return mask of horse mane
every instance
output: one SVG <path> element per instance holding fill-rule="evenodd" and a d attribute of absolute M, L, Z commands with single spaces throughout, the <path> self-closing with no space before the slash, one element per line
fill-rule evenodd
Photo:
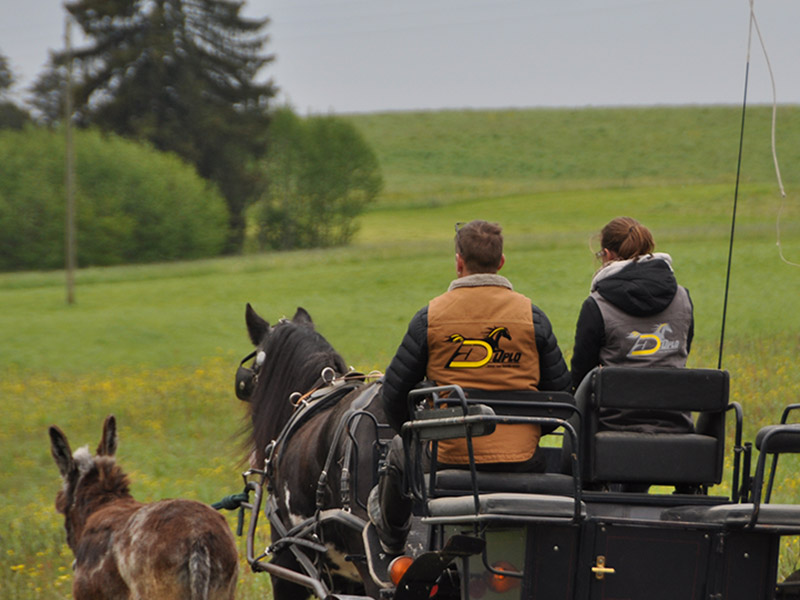
<path fill-rule="evenodd" d="M 288 398 L 295 392 L 306 393 L 319 383 L 322 369 L 330 367 L 339 374 L 347 372 L 347 366 L 342 356 L 331 346 L 329 342 L 310 325 L 286 320 L 282 320 L 267 333 L 261 347 L 267 356 L 258 375 L 258 381 L 251 400 L 251 432 L 247 441 L 248 447 L 255 450 L 256 464 L 262 465 L 265 457 L 264 450 L 267 444 L 275 440 L 295 409 Z"/>

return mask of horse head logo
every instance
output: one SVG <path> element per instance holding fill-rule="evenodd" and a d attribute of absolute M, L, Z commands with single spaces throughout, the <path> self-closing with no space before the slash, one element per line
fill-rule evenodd
<path fill-rule="evenodd" d="M 490 362 L 495 354 L 499 349 L 500 339 L 504 338 L 511 341 L 511 336 L 506 327 L 491 327 L 484 339 L 469 339 L 458 333 L 453 333 L 446 339 L 459 345 L 445 366 L 449 368 L 479 368 Z"/>
<path fill-rule="evenodd" d="M 674 332 L 669 323 L 661 323 L 654 328 L 653 333 L 646 334 L 635 331 L 630 332 L 627 337 L 635 340 L 628 356 L 648 356 L 653 355 L 662 350 L 669 350 L 674 349 L 680 346 L 681 342 L 667 339 L 667 334 Z"/>
<path fill-rule="evenodd" d="M 499 350 L 500 339 L 503 338 L 510 340 L 512 339 L 507 327 L 500 327 L 495 327 L 490 330 L 485 339 L 485 341 L 491 345 L 494 350 Z"/>

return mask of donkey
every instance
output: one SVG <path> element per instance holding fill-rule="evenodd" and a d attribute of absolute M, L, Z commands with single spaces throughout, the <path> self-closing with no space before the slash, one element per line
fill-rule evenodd
<path fill-rule="evenodd" d="M 65 435 L 57 426 L 50 426 L 51 452 L 62 476 L 63 486 L 56 496 L 56 509 L 64 515 L 67 541 L 74 554 L 73 596 L 75 600 L 233 600 L 238 574 L 238 555 L 233 535 L 225 519 L 207 504 L 184 499 L 165 500 L 150 504 L 139 503 L 129 493 L 129 478 L 116 463 L 114 456 L 117 446 L 116 419 L 111 415 L 105 419 L 102 437 L 94 457 L 85 446 L 73 454 Z"/>

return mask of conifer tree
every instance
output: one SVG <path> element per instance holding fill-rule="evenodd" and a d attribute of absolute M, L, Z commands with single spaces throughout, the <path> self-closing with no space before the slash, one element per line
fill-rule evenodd
<path fill-rule="evenodd" d="M 21 129 L 24 125 L 30 121 L 30 115 L 11 100 L 10 93 L 16 81 L 16 78 L 9 64 L 7 57 L 0 53 L 0 129 Z"/>
<path fill-rule="evenodd" d="M 268 19 L 249 19 L 241 15 L 243 2 L 224 0 L 76 0 L 65 5 L 82 30 L 88 45 L 73 50 L 75 122 L 83 126 L 94 125 L 121 135 L 149 141 L 159 150 L 173 152 L 195 165 L 199 175 L 216 183 L 227 202 L 230 214 L 230 237 L 227 252 L 239 251 L 244 235 L 244 211 L 260 189 L 258 174 L 249 167 L 266 151 L 267 107 L 276 90 L 271 81 L 259 81 L 256 76 L 274 57 L 262 53 L 268 38 L 264 32 Z M 51 88 L 64 78 L 53 75 L 69 60 L 66 51 L 52 54 L 52 70 L 43 74 L 34 90 L 42 106 L 54 107 Z"/>

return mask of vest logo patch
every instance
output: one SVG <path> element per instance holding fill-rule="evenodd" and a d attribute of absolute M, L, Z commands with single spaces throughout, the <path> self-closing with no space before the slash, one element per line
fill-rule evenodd
<path fill-rule="evenodd" d="M 635 331 L 630 332 L 627 337 L 635 340 L 631 349 L 627 357 L 650 356 L 660 352 L 669 352 L 679 349 L 681 344 L 679 340 L 669 340 L 666 336 L 673 331 L 668 323 L 661 323 L 655 328 L 653 333 L 646 334 Z"/>
<path fill-rule="evenodd" d="M 508 352 L 500 349 L 500 340 L 504 338 L 510 340 L 511 336 L 507 328 L 502 326 L 490 328 L 485 338 L 481 339 L 469 339 L 458 333 L 451 334 L 446 340 L 458 345 L 444 368 L 479 368 L 489 364 L 493 366 L 516 366 L 520 361 L 522 352 Z"/>

